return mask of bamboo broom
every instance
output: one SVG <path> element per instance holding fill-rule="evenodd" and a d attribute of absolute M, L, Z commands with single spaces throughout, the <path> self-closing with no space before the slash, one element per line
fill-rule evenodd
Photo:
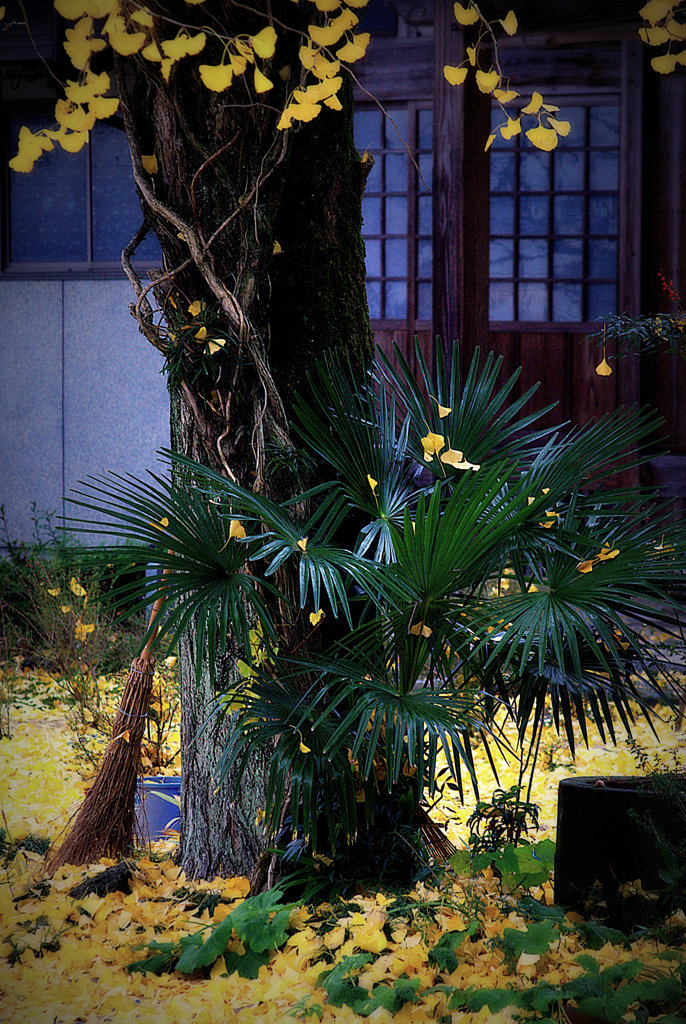
<path fill-rule="evenodd" d="M 117 858 L 131 852 L 134 836 L 136 787 L 141 769 L 141 745 L 148 716 L 155 664 L 150 652 L 156 633 L 155 628 L 140 656 L 133 661 L 113 724 L 112 735 L 98 774 L 62 844 L 49 861 L 47 869 L 50 874 L 64 864 L 82 865 L 97 862 L 103 857 Z M 161 595 L 153 605 L 149 627 L 153 627 L 163 601 Z"/>

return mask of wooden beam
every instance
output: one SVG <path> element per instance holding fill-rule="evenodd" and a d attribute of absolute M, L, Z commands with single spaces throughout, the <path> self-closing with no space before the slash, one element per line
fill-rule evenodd
<path fill-rule="evenodd" d="M 488 338 L 488 277 L 489 199 L 488 156 L 484 149 L 490 122 L 490 99 L 475 88 L 472 75 L 465 86 L 453 87 L 446 82 L 443 73 L 444 64 L 457 65 L 464 59 L 465 39 L 454 19 L 453 4 L 445 0 L 436 0 L 434 11 L 433 228 L 433 331 L 448 348 L 456 338 L 462 342 L 462 363 L 468 361 L 475 346 Z"/>

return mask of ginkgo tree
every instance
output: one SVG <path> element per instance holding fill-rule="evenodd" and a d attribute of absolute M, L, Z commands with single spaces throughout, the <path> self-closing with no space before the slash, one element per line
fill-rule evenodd
<path fill-rule="evenodd" d="M 53 0 L 66 25 L 64 48 L 73 70 L 55 104 L 55 125 L 35 132 L 23 127 L 11 168 L 28 173 L 42 154 L 57 146 L 77 153 L 99 119 L 119 119 L 125 128 L 142 212 L 140 228 L 121 256 L 135 296 L 130 310 L 145 338 L 163 354 L 171 394 L 173 447 L 241 486 L 279 501 L 301 490 L 311 472 L 311 462 L 302 457 L 291 436 L 290 403 L 294 387 L 324 347 L 345 349 L 353 366 L 361 367 L 371 348 L 361 227 L 361 200 L 371 160 L 357 153 L 353 143 L 351 74 L 370 42 L 358 23 L 368 0 L 274 0 L 247 5 L 234 0 Z M 226 744 L 231 724 L 217 720 L 202 728 L 217 691 L 236 683 L 238 647 L 227 645 L 214 672 L 189 673 L 188 664 L 197 662 L 197 633 L 190 618 L 180 636 L 183 698 L 184 827 L 181 860 L 189 876 L 250 870 L 259 860 L 265 844 L 260 821 L 270 754 L 256 755 L 248 784 L 231 803 L 216 785 L 218 751 Z M 475 3 L 454 4 L 456 23 L 476 33 L 461 65 L 443 69 L 446 81 L 457 86 L 473 73 L 479 88 L 501 107 L 504 121 L 496 130 L 507 140 L 524 129 L 533 146 L 550 149 L 569 127 L 539 92 L 523 98 L 506 78 L 498 55 L 498 39 L 516 32 L 516 14 L 490 22 Z M 680 5 L 651 2 L 644 11 L 652 46 L 663 31 L 678 38 Z M 136 271 L 135 253 L 150 231 L 160 240 L 164 265 L 145 282 Z M 284 563 L 278 581 L 285 600 L 294 601 L 299 584 Z M 299 619 L 294 633 L 308 633 Z"/>

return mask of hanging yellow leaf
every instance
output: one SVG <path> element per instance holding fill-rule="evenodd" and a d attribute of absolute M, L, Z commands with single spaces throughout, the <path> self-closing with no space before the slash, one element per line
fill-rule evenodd
<path fill-rule="evenodd" d="M 242 539 L 246 537 L 246 531 L 239 519 L 232 519 L 230 522 L 229 539 Z"/>
<path fill-rule="evenodd" d="M 555 149 L 558 143 L 558 136 L 554 129 L 545 127 L 539 124 L 537 127 L 528 130 L 525 134 L 532 144 L 538 149 L 548 151 Z"/>
<path fill-rule="evenodd" d="M 301 753 L 307 753 L 311 752 L 311 748 L 310 748 L 301 740 L 299 744 L 299 749 Z"/>
<path fill-rule="evenodd" d="M 162 41 L 162 49 L 165 55 L 175 61 L 187 56 L 199 54 L 204 48 L 206 43 L 206 33 L 200 32 L 194 35 L 190 35 L 186 30 L 182 30 L 175 38 Z"/>
<path fill-rule="evenodd" d="M 444 65 L 443 72 L 445 79 L 452 85 L 462 85 L 466 79 L 468 72 L 468 68 L 458 66 Z"/>
<path fill-rule="evenodd" d="M 79 132 L 73 131 L 58 137 L 58 141 L 64 150 L 71 153 L 79 152 L 88 141 L 89 135 L 88 131 Z"/>
<path fill-rule="evenodd" d="M 569 121 L 559 120 L 551 116 L 548 120 L 549 125 L 556 131 L 558 135 L 565 137 L 569 135 L 571 129 L 571 125 Z"/>
<path fill-rule="evenodd" d="M 230 53 L 229 56 L 231 67 L 234 73 L 239 76 L 245 72 L 248 62 L 245 56 L 238 54 Z"/>
<path fill-rule="evenodd" d="M 158 162 L 155 154 L 141 154 L 141 163 L 145 171 L 149 174 L 156 174 L 158 171 Z"/>
<path fill-rule="evenodd" d="M 686 23 L 680 23 L 672 18 L 666 22 L 666 28 L 671 38 L 682 40 L 686 40 Z"/>
<path fill-rule="evenodd" d="M 256 93 L 261 94 L 270 90 L 273 88 L 273 84 L 256 65 L 254 71 L 254 86 Z"/>
<path fill-rule="evenodd" d="M 321 106 L 316 103 L 297 103 L 287 108 L 291 118 L 297 120 L 308 122 L 314 119 L 321 112 Z"/>
<path fill-rule="evenodd" d="M 470 3 L 468 7 L 465 7 L 457 1 L 453 8 L 456 21 L 460 24 L 464 26 L 472 25 L 479 21 L 479 16 L 478 12 Z"/>
<path fill-rule="evenodd" d="M 490 133 L 487 139 L 484 147 L 484 151 L 488 151 L 496 138 L 496 133 Z"/>
<path fill-rule="evenodd" d="M 312 24 L 308 25 L 308 34 L 311 40 L 319 46 L 326 47 L 330 47 L 339 41 L 345 32 L 353 28 L 357 23 L 359 19 L 351 10 L 344 10 L 338 17 L 330 21 L 328 25 L 321 27 Z"/>
<path fill-rule="evenodd" d="M 147 60 L 151 62 L 161 62 L 163 58 L 156 41 L 152 41 L 141 50 L 141 55 Z"/>
<path fill-rule="evenodd" d="M 336 51 L 336 57 L 341 60 L 347 63 L 352 63 L 364 57 L 370 40 L 370 32 L 353 35 L 352 39 L 347 42 Z"/>
<path fill-rule="evenodd" d="M 482 93 L 487 94 L 492 93 L 500 81 L 500 76 L 496 70 L 485 72 L 477 68 L 476 75 L 476 82 L 479 89 Z"/>
<path fill-rule="evenodd" d="M 115 97 L 108 97 L 98 96 L 89 101 L 89 112 L 95 115 L 96 118 L 104 120 L 114 115 L 119 107 L 119 99 Z"/>
<path fill-rule="evenodd" d="M 329 13 L 339 8 L 341 0 L 314 0 L 316 6 L 318 10 L 325 13 Z"/>
<path fill-rule="evenodd" d="M 518 27 L 518 22 L 514 10 L 509 10 L 505 18 L 500 20 L 500 23 L 506 33 L 510 36 L 512 36 L 516 34 Z"/>
<path fill-rule="evenodd" d="M 434 455 L 441 451 L 445 446 L 445 441 L 443 436 L 429 431 L 426 437 L 421 437 L 421 442 L 424 452 L 424 459 L 430 462 Z"/>
<path fill-rule="evenodd" d="M 74 595 L 79 597 L 83 597 L 87 596 L 87 592 L 82 585 L 78 582 L 76 578 L 72 576 L 69 585 L 70 589 Z"/>
<path fill-rule="evenodd" d="M 477 52 L 475 46 L 467 46 L 466 51 L 469 62 L 471 66 L 476 66 L 476 60 Z"/>
<path fill-rule="evenodd" d="M 297 545 L 303 552 L 306 550 L 308 539 L 307 537 L 303 537 L 297 541 Z"/>
<path fill-rule="evenodd" d="M 521 116 L 514 119 L 508 117 L 506 124 L 501 127 L 501 136 L 508 141 L 516 135 L 521 133 Z"/>
<path fill-rule="evenodd" d="M 521 95 L 513 90 L 509 90 L 494 89 L 494 97 L 501 103 L 507 103 Z"/>
<path fill-rule="evenodd" d="M 604 376 L 608 376 L 612 374 L 612 369 L 606 359 L 605 353 L 601 362 L 595 367 L 595 371 L 597 375 Z"/>
<path fill-rule="evenodd" d="M 657 72 L 661 74 L 668 74 L 674 71 L 676 65 L 677 59 L 675 55 L 670 53 L 665 54 L 651 59 L 651 67 Z"/>
<path fill-rule="evenodd" d="M 452 408 L 441 405 L 438 401 L 434 396 L 430 396 L 431 400 L 435 402 L 437 406 L 437 411 L 440 419 L 447 417 L 452 411 Z"/>
<path fill-rule="evenodd" d="M 377 497 L 378 481 L 373 478 L 367 473 L 367 480 L 374 496 Z"/>
<path fill-rule="evenodd" d="M 323 51 L 319 51 L 316 55 L 313 63 L 311 69 L 315 76 L 321 79 L 333 77 L 339 73 L 341 65 L 339 59 L 333 60 L 329 60 Z M 369 33 L 359 37 L 352 37 L 355 39 L 368 39 Z"/>
<path fill-rule="evenodd" d="M 639 36 L 644 43 L 651 46 L 657 46 L 668 42 L 671 37 L 669 32 L 665 26 L 656 26 L 647 28 L 643 27 L 639 29 Z"/>
<path fill-rule="evenodd" d="M 319 624 L 319 623 L 325 616 L 325 614 L 321 608 L 314 612 L 309 613 L 309 619 L 310 623 L 313 627 Z"/>
<path fill-rule="evenodd" d="M 250 37 L 250 42 L 255 53 L 261 58 L 267 59 L 274 55 L 277 38 L 277 34 L 272 26 L 267 26 L 255 35 Z"/>
<path fill-rule="evenodd" d="M 198 69 L 200 74 L 201 79 L 206 88 L 215 92 L 222 92 L 229 88 L 231 84 L 234 72 L 232 66 L 223 64 L 215 65 L 201 64 Z"/>
<path fill-rule="evenodd" d="M 671 13 L 674 5 L 664 0 L 650 0 L 647 4 L 638 11 L 639 17 L 653 25 L 657 24 Z"/>
<path fill-rule="evenodd" d="M 526 114 L 537 114 L 541 107 L 543 101 L 542 96 L 538 91 L 534 91 L 531 100 L 528 105 L 522 108 L 521 113 Z"/>

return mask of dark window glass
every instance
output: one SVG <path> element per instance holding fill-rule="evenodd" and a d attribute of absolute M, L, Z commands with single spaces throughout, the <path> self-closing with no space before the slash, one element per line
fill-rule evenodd
<path fill-rule="evenodd" d="M 571 121 L 570 135 L 559 139 L 557 148 L 551 154 L 534 149 L 524 133 L 508 142 L 496 139 L 491 149 L 489 312 L 492 320 L 583 322 L 616 311 L 617 279 L 619 126 L 619 105 L 577 103 L 573 107 L 562 102 L 559 118 Z M 495 128 L 503 119 L 498 110 L 492 122 Z"/>
<path fill-rule="evenodd" d="M 9 213 L 8 252 L 10 265 L 38 263 L 79 265 L 83 267 L 118 264 L 123 249 L 131 240 L 141 224 L 142 216 L 133 178 L 128 147 L 124 132 L 107 123 L 98 123 L 90 134 L 90 142 L 77 153 L 68 153 L 57 145 L 40 159 L 29 174 L 9 172 Z M 54 123 L 52 118 L 18 117 L 10 122 L 10 137 L 12 152 L 16 151 L 19 129 L 24 124 L 34 132 Z M 161 257 L 159 243 L 152 232 L 137 249 L 134 258 L 157 264 Z"/>

